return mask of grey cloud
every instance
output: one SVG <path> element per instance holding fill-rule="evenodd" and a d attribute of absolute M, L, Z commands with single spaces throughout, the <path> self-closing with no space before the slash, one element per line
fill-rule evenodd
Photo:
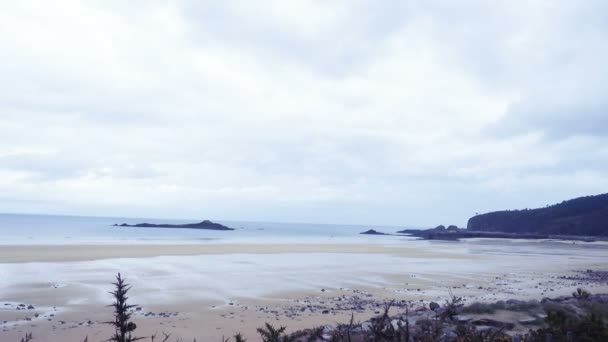
<path fill-rule="evenodd" d="M 285 63 L 295 63 L 325 76 L 343 77 L 363 69 L 381 53 L 379 47 L 387 36 L 407 25 L 411 15 L 415 14 L 408 4 L 401 1 L 391 1 L 379 3 L 363 1 L 345 2 L 337 10 L 341 16 L 340 21 L 334 26 L 312 37 L 301 36 L 272 21 L 266 21 L 254 14 L 248 18 L 239 17 L 231 7 L 223 4 L 188 1 L 182 10 L 190 28 L 190 33 L 200 47 L 204 48 L 210 42 L 219 42 L 223 45 L 230 45 L 252 51 L 263 59 Z"/>
<path fill-rule="evenodd" d="M 551 108 L 550 105 L 539 105 L 535 103 L 525 102 L 512 107 L 504 118 L 490 128 L 494 132 L 506 134 L 525 134 L 531 132 L 541 132 L 548 138 L 552 140 L 565 138 L 570 136 L 587 135 L 602 137 L 608 136 L 608 103 L 604 104 L 598 104 L 584 103 L 568 106 L 560 106 Z"/>
<path fill-rule="evenodd" d="M 64 156 L 58 155 L 20 154 L 0 157 L 0 169 L 28 172 L 33 174 L 33 178 L 43 181 L 66 179 L 78 176 L 83 168 L 87 164 L 79 160 L 72 160 Z"/>
<path fill-rule="evenodd" d="M 135 179 L 154 178 L 164 174 L 155 169 L 141 164 L 137 165 L 129 162 L 114 161 L 112 164 L 79 158 L 78 159 L 71 157 L 64 153 L 42 154 L 38 154 L 34 153 L 30 154 L 25 153 L 5 156 L 0 156 L 0 170 L 9 170 L 25 172 L 29 174 L 30 179 L 44 182 L 48 181 L 67 180 L 84 176 L 103 177 L 112 177 L 126 179 Z"/>

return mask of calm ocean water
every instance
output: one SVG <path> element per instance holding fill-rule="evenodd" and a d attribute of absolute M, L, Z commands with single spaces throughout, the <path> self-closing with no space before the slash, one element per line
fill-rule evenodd
<path fill-rule="evenodd" d="M 100 217 L 0 214 L 0 244 L 59 244 L 82 243 L 139 243 L 170 242 L 174 243 L 199 241 L 258 242 L 262 241 L 327 242 L 337 239 L 341 242 L 358 241 L 366 239 L 380 240 L 384 237 L 372 236 L 362 236 L 358 233 L 371 228 L 386 232 L 395 232 L 403 227 L 314 224 L 224 221 L 224 220 L 215 221 L 236 229 L 235 231 L 219 231 L 186 229 L 114 227 L 113 224 L 127 223 L 132 224 L 144 222 L 153 223 L 193 223 L 197 220 Z"/>

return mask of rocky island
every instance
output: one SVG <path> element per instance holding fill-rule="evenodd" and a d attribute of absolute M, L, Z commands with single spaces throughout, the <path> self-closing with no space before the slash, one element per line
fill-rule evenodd
<path fill-rule="evenodd" d="M 119 224 L 114 224 L 114 226 L 121 227 L 127 227 L 150 228 L 175 228 L 196 229 L 217 230 L 226 231 L 230 231 L 235 229 L 207 220 L 198 223 L 182 224 L 159 224 L 143 223 L 135 224 L 131 225 L 126 223 Z"/>

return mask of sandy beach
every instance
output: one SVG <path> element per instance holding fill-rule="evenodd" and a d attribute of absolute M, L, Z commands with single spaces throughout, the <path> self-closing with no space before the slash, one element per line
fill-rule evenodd
<path fill-rule="evenodd" d="M 553 242 L 520 242 L 474 241 L 462 243 L 446 242 L 435 243 L 398 241 L 394 243 L 360 244 L 263 244 L 207 243 L 136 245 L 13 245 L 0 247 L 0 299 L 0 335 L 3 341 L 17 340 L 24 332 L 32 332 L 38 341 L 78 341 L 88 336 L 90 341 L 101 341 L 109 336 L 110 328 L 100 322 L 109 320 L 111 313 L 105 305 L 111 302 L 110 283 L 117 272 L 121 272 L 132 286 L 131 302 L 139 305 L 134 317 L 139 335 L 146 336 L 164 331 L 177 338 L 215 341 L 240 331 L 252 342 L 258 339 L 255 329 L 265 322 L 287 326 L 290 331 L 322 324 L 345 323 L 353 312 L 358 320 L 364 320 L 376 314 L 385 301 L 414 302 L 424 305 L 430 301 L 444 301 L 451 291 L 471 302 L 514 298 L 529 299 L 570 294 L 576 287 L 583 286 L 593 292 L 608 292 L 608 283 L 582 283 L 574 278 L 579 270 L 604 269 L 608 266 L 608 249 L 602 245 L 577 245 Z"/>

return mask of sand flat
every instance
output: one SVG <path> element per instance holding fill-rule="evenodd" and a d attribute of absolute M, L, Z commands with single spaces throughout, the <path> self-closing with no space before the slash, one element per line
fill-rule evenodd
<path fill-rule="evenodd" d="M 245 254 L 312 253 L 364 253 L 400 255 L 423 258 L 440 258 L 471 259 L 477 256 L 455 252 L 435 251 L 405 244 L 397 245 L 367 244 L 267 244 L 263 243 L 253 244 L 201 243 L 199 244 L 140 244 L 128 245 L 124 244 L 114 245 L 12 245 L 0 246 L 0 263 L 56 262 L 84 261 L 119 258 L 140 258 L 160 256 L 180 256 L 230 254 L 238 253 Z"/>
<path fill-rule="evenodd" d="M 549 296 L 568 295 L 580 285 L 578 281 L 560 277 L 575 274 L 577 270 L 608 268 L 608 248 L 536 241 L 500 241 L 411 243 L 401 241 L 397 243 L 321 243 L 317 244 L 273 243 L 239 243 L 51 245 L 0 245 L 0 321 L 0 340 L 17 340 L 26 331 L 33 332 L 38 341 L 78 341 L 89 335 L 90 342 L 108 338 L 111 329 L 102 323 L 111 316 L 108 310 L 110 283 L 117 272 L 121 272 L 132 286 L 131 301 L 142 306 L 142 311 L 134 316 L 140 337 L 165 331 L 177 338 L 215 341 L 241 330 L 250 341 L 259 341 L 255 328 L 267 322 L 295 329 L 347 321 L 352 309 L 333 310 L 340 296 L 372 298 L 380 303 L 392 299 L 412 301 L 426 305 L 430 300 L 444 302 L 450 291 L 471 301 L 492 301 L 511 298 L 536 299 Z M 608 292 L 608 284 L 588 283 L 583 286 L 594 293 Z M 369 305 L 355 315 L 362 320 L 373 316 L 378 307 Z M 330 312 L 325 314 L 319 309 L 302 311 L 302 304 L 326 305 Z M 33 305 L 34 310 L 15 310 L 18 303 Z M 178 313 L 169 317 L 157 316 L 162 312 Z M 156 316 L 144 316 L 145 312 L 155 312 Z"/>

